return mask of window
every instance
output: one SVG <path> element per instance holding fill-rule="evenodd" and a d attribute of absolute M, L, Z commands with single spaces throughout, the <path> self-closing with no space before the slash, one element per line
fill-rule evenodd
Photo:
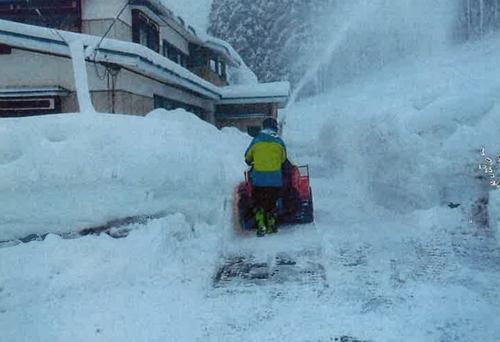
<path fill-rule="evenodd" d="M 213 55 L 210 60 L 210 69 L 213 73 L 217 74 L 220 78 L 225 80 L 226 78 L 226 64 L 223 60 L 218 57 L 214 55 Z"/>
<path fill-rule="evenodd" d="M 151 49 L 155 51 L 155 52 L 159 52 L 159 27 L 157 23 L 152 20 L 139 10 L 132 10 L 132 19 L 133 42 L 138 43 Z"/>
<path fill-rule="evenodd" d="M 4 55 L 11 54 L 12 50 L 12 48 L 8 45 L 0 44 L 0 55 Z"/>
<path fill-rule="evenodd" d="M 170 48 L 169 51 L 168 58 L 177 63 L 179 63 L 180 54 L 178 50 L 174 48 Z"/>
<path fill-rule="evenodd" d="M 0 100 L 0 110 L 22 110 L 45 109 L 55 109 L 54 99 L 47 98 L 43 99 L 27 99 L 5 100 Z"/>
<path fill-rule="evenodd" d="M 181 60 L 181 65 L 186 68 L 188 68 L 189 62 L 189 57 L 187 55 L 183 54 L 182 53 Z"/>
<path fill-rule="evenodd" d="M 205 67 L 206 68 L 208 67 L 209 61 L 208 57 L 210 53 L 210 51 L 209 50 L 198 45 L 192 44 L 190 42 L 189 47 L 189 54 L 190 58 L 189 63 L 191 68 Z"/>
<path fill-rule="evenodd" d="M 198 54 L 193 56 L 192 55 L 191 64 L 192 62 L 191 66 L 194 67 L 205 67 L 206 69 L 208 61 L 206 57 L 200 54 Z"/>
<path fill-rule="evenodd" d="M 81 0 L 57 0 L 45 1 L 41 0 L 37 1 L 15 0 L 0 0 L 0 18 L 4 19 L 33 25 L 53 28 L 77 32 L 81 32 Z"/>
<path fill-rule="evenodd" d="M 223 61 L 219 61 L 219 76 L 225 80 L 226 78 L 226 66 L 224 62 Z"/>
<path fill-rule="evenodd" d="M 165 56 L 176 63 L 186 68 L 187 68 L 188 64 L 188 56 L 182 52 L 182 51 L 166 41 L 167 40 L 163 40 L 163 55 Z"/>
<path fill-rule="evenodd" d="M 51 114 L 60 112 L 60 98 L 22 98 L 0 99 L 0 117 L 22 117 L 36 115 Z"/>
<path fill-rule="evenodd" d="M 217 61 L 213 59 L 211 59 L 210 62 L 210 68 L 212 72 L 217 73 L 218 65 Z"/>

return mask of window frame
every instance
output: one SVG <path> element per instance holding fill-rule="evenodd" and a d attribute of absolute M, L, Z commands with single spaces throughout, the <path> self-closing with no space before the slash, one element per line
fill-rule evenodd
<path fill-rule="evenodd" d="M 145 46 L 154 51 L 158 53 L 160 52 L 160 28 L 159 24 L 148 16 L 143 12 L 137 9 L 132 9 L 132 42 Z"/>
<path fill-rule="evenodd" d="M 12 54 L 12 47 L 10 45 L 2 44 L 0 42 L 0 55 L 8 55 Z"/>
<path fill-rule="evenodd" d="M 163 39 L 163 56 L 167 57 L 170 60 L 180 65 L 185 68 L 187 68 L 189 64 L 189 56 L 176 47 L 165 39 Z"/>
<path fill-rule="evenodd" d="M 16 0 L 0 2 L 0 18 L 8 20 L 33 25 L 58 29 L 75 32 L 82 32 L 82 0 L 62 0 L 38 1 L 32 4 L 26 1 Z"/>

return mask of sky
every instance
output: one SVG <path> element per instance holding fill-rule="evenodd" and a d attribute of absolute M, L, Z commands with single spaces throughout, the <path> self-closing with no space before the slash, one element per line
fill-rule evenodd
<path fill-rule="evenodd" d="M 489 184 L 491 175 L 480 168 L 490 156 L 494 170 L 498 153 L 500 72 L 498 36 L 449 48 L 431 57 L 405 60 L 335 88 L 325 94 L 295 102 L 279 113 L 290 159 L 297 164 L 309 164 L 315 211 L 315 223 L 281 228 L 280 233 L 262 238 L 236 235 L 232 225 L 234 188 L 243 180 L 244 165 L 243 154 L 251 138 L 232 127 L 219 130 L 184 110 L 155 110 L 144 117 L 96 113 L 85 94 L 79 97 L 83 109 L 81 113 L 0 119 L 0 242 L 0 265 L 0 341 L 296 341 L 445 342 L 500 341 L 500 245 L 499 240 L 500 192 Z M 150 220 L 119 227 L 129 235 L 117 240 L 106 234 L 78 237 L 61 234 L 135 215 L 150 215 Z M 237 265 L 239 260 L 254 271 L 278 274 L 264 279 L 222 278 L 218 272 L 226 265 Z M 72 46 L 78 91 L 85 93 L 84 76 L 78 66 L 82 55 L 77 42 Z M 32 233 L 48 234 L 44 240 L 25 243 L 16 240 Z M 461 205 L 450 209 L 449 202 Z"/>

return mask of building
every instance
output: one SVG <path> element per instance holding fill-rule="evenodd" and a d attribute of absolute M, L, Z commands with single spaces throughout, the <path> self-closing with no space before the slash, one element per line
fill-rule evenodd
<path fill-rule="evenodd" d="M 79 111 L 68 40 L 80 39 L 87 48 L 86 68 L 91 97 L 94 107 L 100 112 L 144 115 L 156 108 L 174 109 L 183 108 L 219 127 L 234 126 L 251 133 L 258 129 L 263 118 L 270 116 L 276 117 L 278 108 L 282 108 L 288 100 L 290 87 L 288 82 L 241 84 L 229 84 L 229 75 L 247 72 L 246 67 L 239 56 L 227 43 L 198 32 L 173 13 L 159 1 L 147 0 L 39 0 L 35 1 L 17 0 L 0 0 L 0 116 L 6 117 Z"/>

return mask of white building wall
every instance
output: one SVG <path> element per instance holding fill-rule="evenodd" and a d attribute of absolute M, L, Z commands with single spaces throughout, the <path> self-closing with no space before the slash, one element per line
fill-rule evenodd
<path fill-rule="evenodd" d="M 82 9 L 83 33 L 92 35 L 103 36 L 111 25 L 111 29 L 105 38 L 117 39 L 127 41 L 132 41 L 132 22 L 131 7 L 126 8 L 120 15 L 118 19 L 113 23 L 114 20 L 126 4 L 128 4 L 128 0 L 82 0 Z M 160 45 L 163 45 L 163 38 L 171 44 L 186 54 L 189 54 L 189 45 L 187 40 L 166 22 L 158 18 L 147 9 L 143 8 L 142 10 L 160 25 L 160 34 L 161 40 Z"/>
<path fill-rule="evenodd" d="M 193 105 L 204 109 L 208 111 L 213 111 L 213 101 L 205 100 L 191 94 L 144 76 L 138 75 L 127 70 L 121 70 L 116 79 L 116 89 L 134 93 L 135 94 L 153 98 L 155 94 L 174 100 Z M 95 73 L 89 73 L 89 83 L 92 85 L 98 83 L 98 79 L 93 79 L 96 77 Z M 97 89 L 98 87 L 93 88 Z"/>
<path fill-rule="evenodd" d="M 119 20 L 115 22 L 111 19 L 99 19 L 97 20 L 87 20 L 82 22 L 82 33 L 93 35 L 101 37 L 108 31 L 109 27 L 111 27 L 105 38 L 114 39 L 125 41 L 132 41 L 132 27 Z"/>
<path fill-rule="evenodd" d="M 9 67 L 1 67 L 0 87 L 18 87 L 22 86 L 31 87 L 39 87 L 60 86 L 66 89 L 74 90 L 74 81 L 72 69 L 72 64 L 70 59 L 30 52 L 16 49 L 12 49 L 12 54 L 8 55 L 0 55 L 0 65 Z"/>
<path fill-rule="evenodd" d="M 82 0 L 82 19 L 85 20 L 108 19 L 114 19 L 118 15 L 120 11 L 128 2 L 128 0 Z M 132 25 L 131 12 L 130 10 L 126 10 L 120 15 L 120 19 L 130 26 Z"/>
<path fill-rule="evenodd" d="M 61 87 L 72 92 L 76 90 L 71 60 L 63 57 L 14 49 L 10 55 L 0 55 L 0 64 L 10 66 L 2 69 L 2 77 L 0 77 L 0 88 L 35 87 Z M 213 101 L 203 99 L 153 79 L 121 68 L 116 77 L 115 90 L 115 101 L 129 101 L 130 105 L 114 108 L 137 108 L 126 112 L 131 114 L 137 109 L 137 114 L 146 114 L 142 111 L 152 110 L 153 96 L 154 94 L 202 108 L 208 112 L 214 111 Z M 105 74 L 105 68 L 101 65 L 96 65 L 92 63 L 86 63 L 89 87 L 92 93 L 96 93 L 92 98 L 99 99 L 99 105 L 95 108 L 111 108 L 111 98 L 107 95 L 97 95 L 97 93 L 110 92 L 112 86 L 111 77 Z M 63 108 L 75 108 L 71 104 L 65 103 Z M 141 99 L 138 103 L 136 99 Z"/>
<path fill-rule="evenodd" d="M 115 19 L 122 9 L 128 2 L 127 0 L 108 0 L 104 1 L 100 0 L 82 0 L 82 31 L 86 34 L 98 36 L 103 36 L 111 26 L 110 30 L 107 34 L 106 38 L 117 39 L 127 41 L 132 41 L 132 32 L 131 28 L 132 24 L 131 13 L 130 9 L 126 8 L 120 15 L 115 22 Z"/>

